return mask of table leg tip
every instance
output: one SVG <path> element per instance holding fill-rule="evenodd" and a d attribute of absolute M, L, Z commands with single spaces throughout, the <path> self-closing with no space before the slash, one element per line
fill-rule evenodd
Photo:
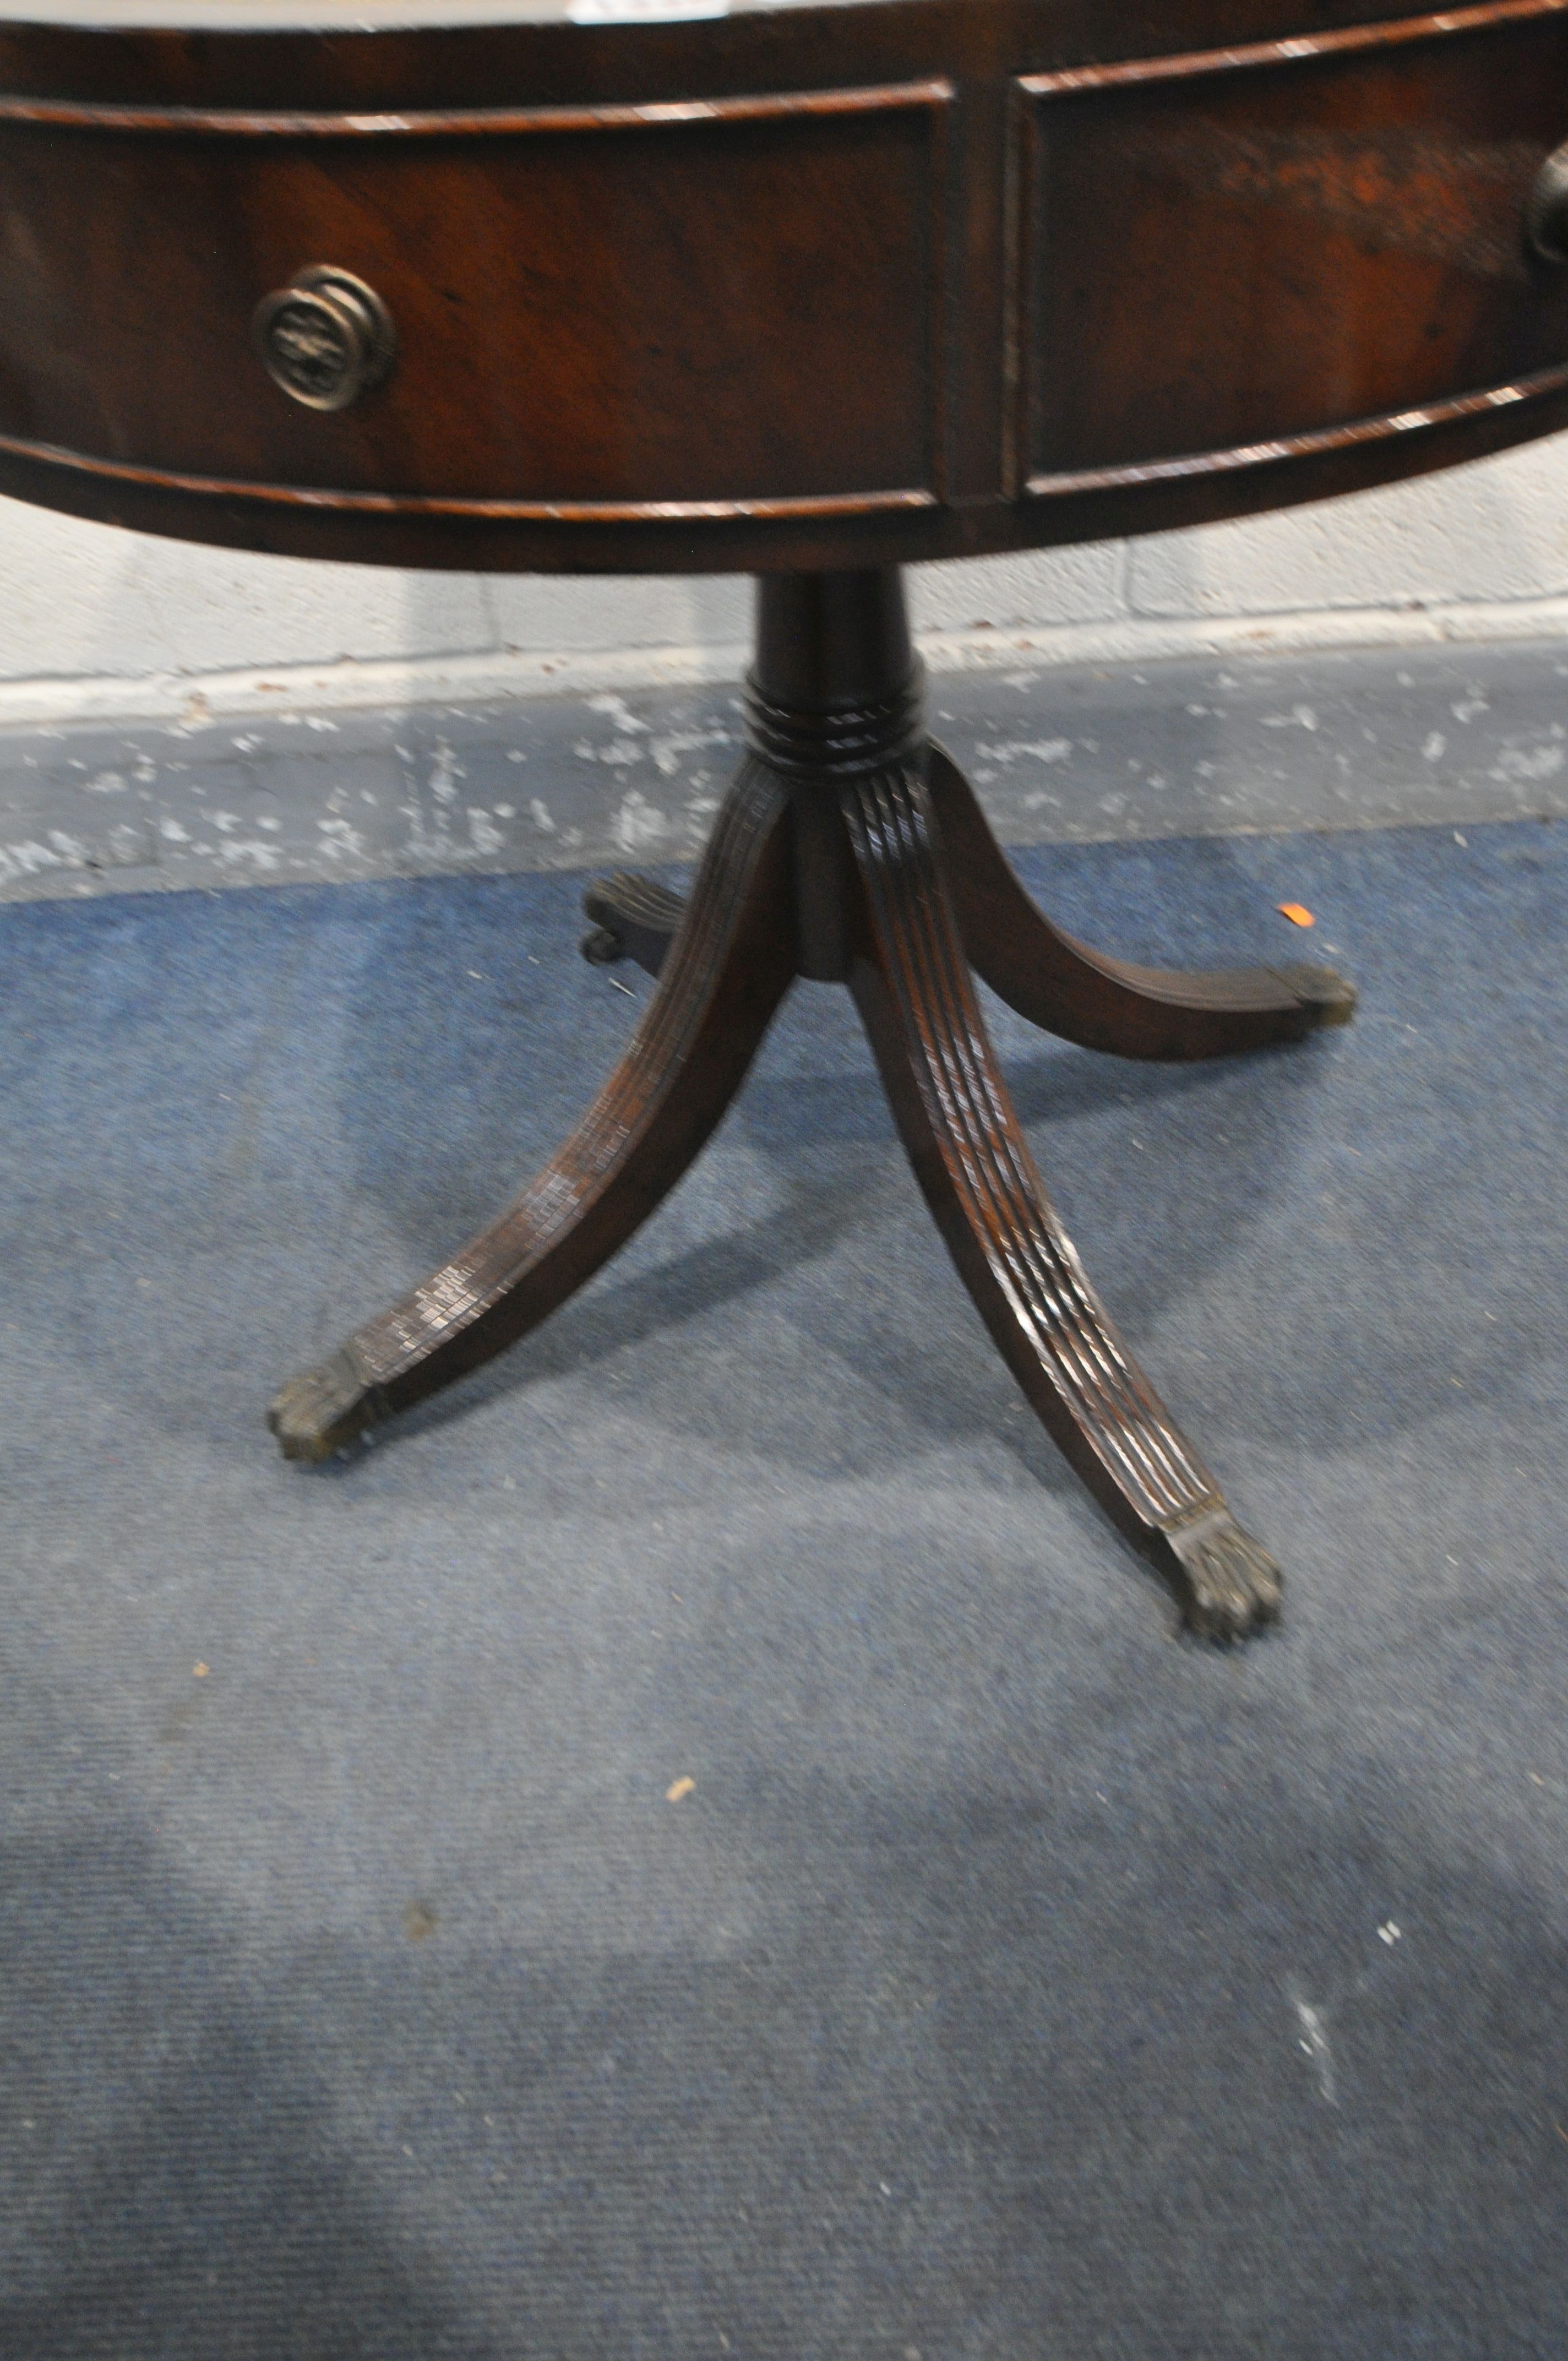
<path fill-rule="evenodd" d="M 594 928 L 583 937 L 580 945 L 581 955 L 592 965 L 608 966 L 622 962 L 628 956 L 626 947 L 620 936 L 604 925 Z"/>
<path fill-rule="evenodd" d="M 1297 964 L 1275 969 L 1310 1010 L 1314 1029 L 1347 1025 L 1352 1021 L 1357 1005 L 1358 994 L 1353 982 L 1330 968 L 1308 964 Z"/>
<path fill-rule="evenodd" d="M 324 1362 L 291 1378 L 280 1391 L 269 1408 L 268 1422 L 285 1458 L 308 1462 L 322 1462 L 350 1443 L 379 1416 L 374 1387 L 367 1384 L 346 1350 L 340 1350 Z"/>
<path fill-rule="evenodd" d="M 1240 1641 L 1279 1618 L 1283 1582 L 1279 1567 L 1263 1546 L 1238 1526 L 1223 1502 L 1164 1532 L 1170 1557 L 1167 1569 L 1173 1576 L 1186 1624 L 1194 1633 L 1223 1644 Z"/>

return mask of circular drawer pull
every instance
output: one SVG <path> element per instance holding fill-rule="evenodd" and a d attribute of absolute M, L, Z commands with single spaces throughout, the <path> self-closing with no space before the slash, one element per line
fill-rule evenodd
<path fill-rule="evenodd" d="M 1531 244 L 1538 254 L 1557 265 L 1568 263 L 1568 142 L 1550 155 L 1539 171 L 1527 211 L 1527 226 Z"/>
<path fill-rule="evenodd" d="M 265 297 L 253 316 L 252 334 L 261 359 L 276 383 L 297 401 L 321 411 L 344 410 L 387 376 L 396 354 L 396 332 L 388 308 L 368 284 L 333 266 L 314 266 L 298 272 L 290 285 Z"/>

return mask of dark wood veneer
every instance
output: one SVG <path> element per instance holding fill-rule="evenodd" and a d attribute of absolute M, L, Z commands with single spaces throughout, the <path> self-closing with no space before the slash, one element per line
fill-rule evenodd
<path fill-rule="evenodd" d="M 1461 414 L 1484 389 L 1562 386 L 1568 372 L 1568 277 L 1530 254 L 1520 228 L 1542 159 L 1559 140 L 1568 77 L 1568 17 L 1522 1 L 1508 17 L 1476 8 L 1289 42 L 1020 79 L 1027 147 L 1022 230 L 1025 419 L 1031 493 L 1142 480 L 1127 472 L 1136 462 L 1201 470 L 1267 445 L 1288 456 L 1375 445 Z"/>
<path fill-rule="evenodd" d="M 803 5 L 666 27 L 436 26 L 395 32 L 184 34 L 0 24 L 0 489 L 157 532 L 373 562 L 497 568 L 787 569 L 993 551 L 1153 529 L 1312 498 L 1442 466 L 1568 423 L 1568 275 L 1529 255 L 1520 226 L 1534 173 L 1568 127 L 1565 0 L 1494 0 L 1436 16 L 1343 1 L 880 0 L 831 9 Z M 320 261 L 375 286 L 399 325 L 399 366 L 377 393 L 332 414 L 302 414 L 257 368 L 247 328 L 260 298 Z"/>
<path fill-rule="evenodd" d="M 824 106 L 730 102 L 685 115 L 537 110 L 446 128 L 407 125 L 326 132 L 0 127 L 1 420 L 9 434 L 158 476 L 222 486 L 229 497 L 335 494 L 499 503 L 541 519 L 587 507 L 629 518 L 699 505 L 936 491 L 938 311 L 934 284 L 935 188 L 945 86 L 927 82 L 898 91 L 832 92 Z M 255 302 L 304 265 L 327 258 L 374 286 L 398 323 L 399 366 L 377 393 L 331 417 L 298 408 L 253 362 L 247 336 Z"/>

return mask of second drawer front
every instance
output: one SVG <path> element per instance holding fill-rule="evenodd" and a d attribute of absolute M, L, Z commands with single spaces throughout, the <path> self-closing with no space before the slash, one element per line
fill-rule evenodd
<path fill-rule="evenodd" d="M 1291 43 L 1216 63 L 1172 59 L 1105 71 L 1093 86 L 1046 75 L 1020 87 L 1024 146 L 1022 473 L 1037 479 L 1258 445 L 1497 386 L 1568 359 L 1568 276 L 1531 256 L 1522 225 L 1542 159 L 1568 136 L 1568 24 L 1556 13 L 1508 27 L 1443 33 L 1448 18 L 1370 28 L 1324 54 L 1290 56 Z"/>

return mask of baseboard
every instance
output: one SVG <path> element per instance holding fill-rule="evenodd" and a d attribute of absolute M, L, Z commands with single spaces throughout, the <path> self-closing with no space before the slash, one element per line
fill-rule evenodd
<path fill-rule="evenodd" d="M 487 650 L 466 653 L 131 677 L 113 675 L 0 680 L 0 729 L 156 724 L 198 731 L 225 720 L 533 698 L 539 696 L 643 692 L 722 685 L 741 675 L 748 650 L 738 642 L 569 651 Z M 1176 662 L 1204 663 L 1234 656 L 1568 641 L 1568 597 L 1481 604 L 1330 609 L 1245 617 L 1121 617 L 1074 623 L 922 632 L 921 652 L 931 674 Z"/>
<path fill-rule="evenodd" d="M 681 862 L 698 851 L 741 744 L 735 650 L 720 681 L 661 676 L 630 686 L 576 658 L 520 696 L 515 667 L 501 695 L 494 674 L 445 664 L 411 686 L 409 667 L 386 668 L 380 701 L 329 697 L 261 707 L 262 682 L 189 692 L 178 715 L 92 715 L 0 726 L 0 899 L 469 872 Z M 1550 631 L 1530 641 L 1481 633 L 1332 648 L 1259 648 L 1256 631 L 1220 649 L 1157 653 L 1151 625 L 1135 649 L 1062 663 L 1063 634 L 1041 655 L 1038 635 L 971 632 L 927 641 L 934 725 L 971 774 L 1006 842 L 1468 822 L 1568 815 L 1568 601 Z"/>

